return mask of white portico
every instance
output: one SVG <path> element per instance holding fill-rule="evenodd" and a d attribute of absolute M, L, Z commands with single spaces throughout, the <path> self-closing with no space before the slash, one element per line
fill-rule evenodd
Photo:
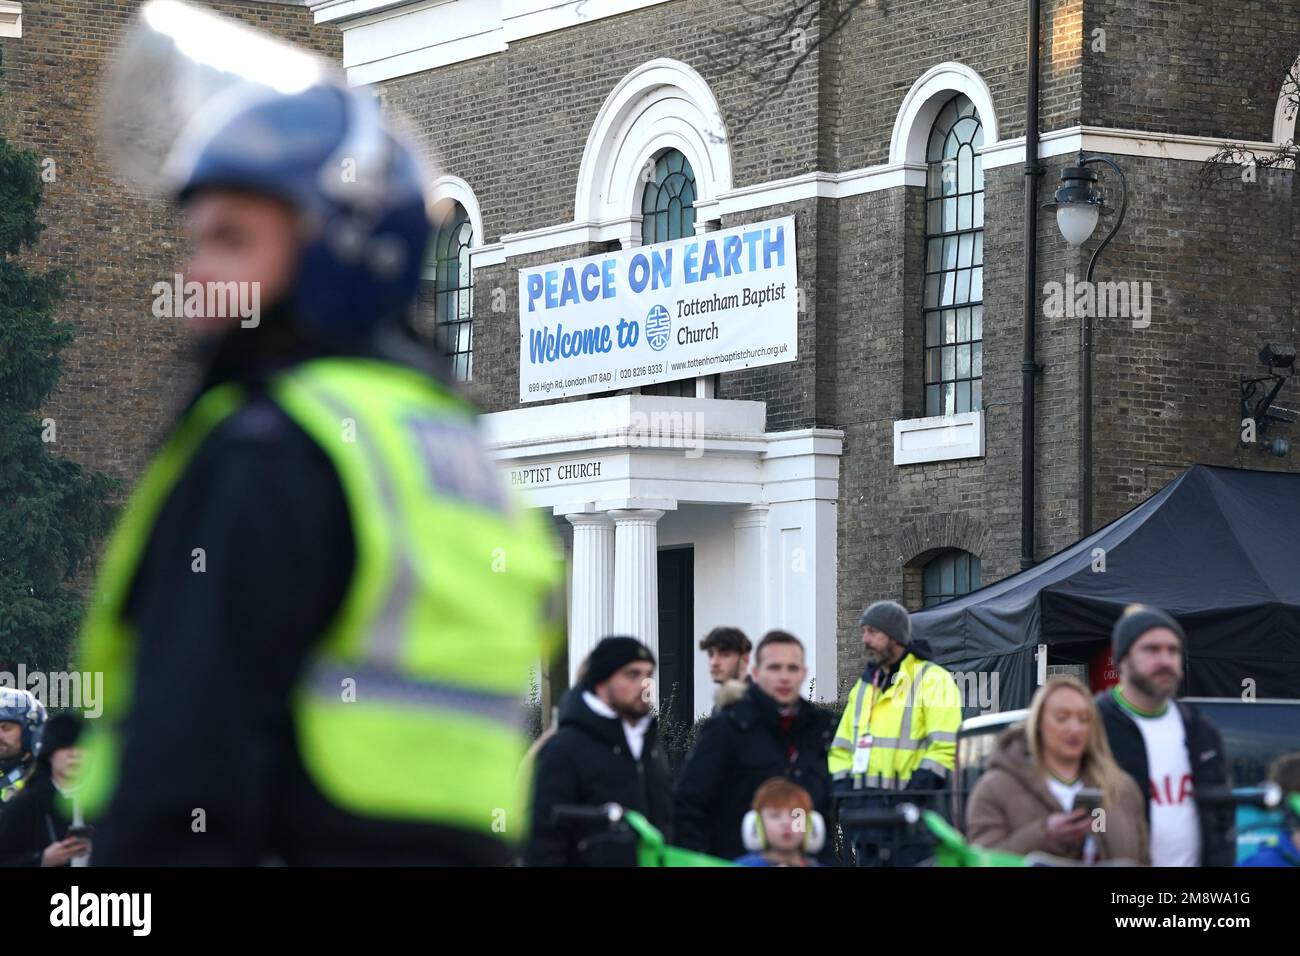
<path fill-rule="evenodd" d="M 755 640 L 772 627 L 786 628 L 805 642 L 815 697 L 835 696 L 836 517 L 842 432 L 822 428 L 765 433 L 765 404 L 753 402 L 629 394 L 519 409 L 483 416 L 485 434 L 507 482 L 532 506 L 550 509 L 569 555 L 569 676 L 602 635 L 627 633 L 645 641 L 661 660 L 662 681 L 675 674 L 689 688 L 695 714 L 709 711 L 712 689 L 704 656 L 695 649 L 699 638 L 715 625 L 738 625 Z M 687 550 L 685 595 L 662 594 L 658 572 L 665 554 Z M 660 615 L 673 622 L 673 635 L 660 644 Z"/>

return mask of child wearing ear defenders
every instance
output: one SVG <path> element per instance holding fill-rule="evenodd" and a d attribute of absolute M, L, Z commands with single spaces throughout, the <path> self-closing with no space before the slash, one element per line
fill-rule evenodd
<path fill-rule="evenodd" d="M 745 848 L 752 852 L 735 860 L 738 865 L 759 867 L 776 866 L 820 866 L 814 858 L 824 845 L 827 830 L 822 816 L 814 810 L 811 795 L 802 787 L 783 777 L 774 777 L 763 783 L 755 793 L 751 808 L 742 821 L 742 837 Z"/>

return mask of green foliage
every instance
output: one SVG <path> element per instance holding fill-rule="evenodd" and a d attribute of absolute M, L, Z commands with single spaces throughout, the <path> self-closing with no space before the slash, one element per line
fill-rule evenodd
<path fill-rule="evenodd" d="M 535 669 L 529 668 L 529 692 L 524 704 L 524 722 L 529 741 L 536 741 L 543 731 L 542 722 L 542 704 L 539 672 Z"/>
<path fill-rule="evenodd" d="M 673 716 L 676 711 L 676 697 L 679 691 L 678 685 L 674 684 L 658 712 L 657 732 L 659 741 L 669 761 L 674 777 L 679 773 L 688 753 L 693 745 L 700 727 L 710 718 L 704 715 L 691 722 L 678 720 Z"/>
<path fill-rule="evenodd" d="M 70 278 L 61 269 L 35 274 L 14 258 L 36 241 L 42 228 L 37 219 L 42 187 L 36 157 L 0 139 L 0 661 L 7 669 L 21 661 L 30 670 L 54 670 L 66 667 L 69 650 L 82 614 L 82 600 L 70 583 L 112 521 L 112 509 L 106 500 L 117 484 L 102 473 L 87 473 L 79 464 L 52 453 L 49 431 L 36 414 L 58 383 L 61 370 L 60 352 L 75 336 L 71 325 L 53 318 Z"/>

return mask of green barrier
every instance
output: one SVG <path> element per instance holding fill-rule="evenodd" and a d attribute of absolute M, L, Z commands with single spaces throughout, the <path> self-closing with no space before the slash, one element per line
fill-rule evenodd
<path fill-rule="evenodd" d="M 730 861 L 701 853 L 679 848 L 666 844 L 663 834 L 642 815 L 634 811 L 626 810 L 623 818 L 638 836 L 637 865 L 641 867 L 728 867 L 736 865 Z"/>
<path fill-rule="evenodd" d="M 1032 865 L 1021 855 L 974 846 L 968 843 L 961 834 L 935 811 L 923 811 L 922 819 L 937 842 L 936 848 L 935 865 L 942 867 L 1022 867 Z"/>

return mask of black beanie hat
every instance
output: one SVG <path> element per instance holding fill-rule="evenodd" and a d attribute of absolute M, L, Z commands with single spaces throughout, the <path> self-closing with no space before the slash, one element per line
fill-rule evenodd
<path fill-rule="evenodd" d="M 623 667 L 636 661 L 648 661 L 654 666 L 655 657 L 645 645 L 633 638 L 624 636 L 605 637 L 598 643 L 589 656 L 587 670 L 581 686 L 588 691 L 606 680 Z"/>
<path fill-rule="evenodd" d="M 56 751 L 76 744 L 82 730 L 83 723 L 80 715 L 65 713 L 49 717 L 42 729 L 38 752 L 38 757 L 47 760 Z"/>
<path fill-rule="evenodd" d="M 1116 665 L 1125 657 L 1135 642 L 1150 630 L 1158 628 L 1168 628 L 1176 634 L 1185 650 L 1186 644 L 1186 635 L 1179 623 L 1169 614 L 1159 609 L 1145 605 L 1136 604 L 1128 606 L 1113 627 L 1111 640 L 1114 660 Z"/>

